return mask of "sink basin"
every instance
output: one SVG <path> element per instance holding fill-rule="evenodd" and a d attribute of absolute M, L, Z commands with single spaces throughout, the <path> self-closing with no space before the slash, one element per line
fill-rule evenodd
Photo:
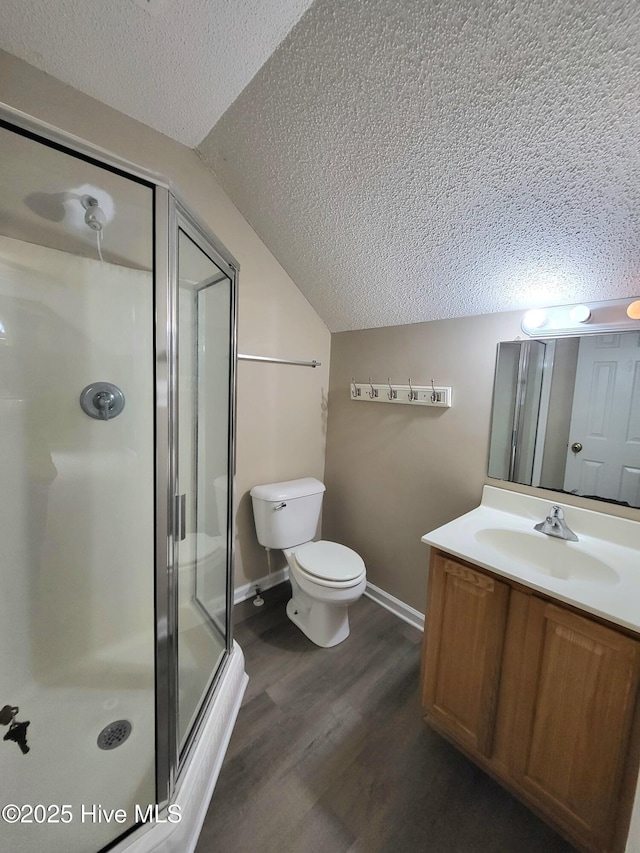
<path fill-rule="evenodd" d="M 551 600 L 555 599 L 590 614 L 626 628 L 640 635 L 640 562 L 640 520 L 618 517 L 602 512 L 556 502 L 564 511 L 568 526 L 578 534 L 579 541 L 573 542 L 551 537 L 533 529 L 535 523 L 548 515 L 551 505 L 548 499 L 511 490 L 485 485 L 480 506 L 424 535 L 422 541 L 433 548 L 527 587 Z"/>
<path fill-rule="evenodd" d="M 502 555 L 535 572 L 566 581 L 578 581 L 603 585 L 613 585 L 618 583 L 620 579 L 618 574 L 611 566 L 581 549 L 579 543 L 570 542 L 540 533 L 496 528 L 488 528 L 475 531 L 475 539 L 481 545 L 492 549 Z"/>

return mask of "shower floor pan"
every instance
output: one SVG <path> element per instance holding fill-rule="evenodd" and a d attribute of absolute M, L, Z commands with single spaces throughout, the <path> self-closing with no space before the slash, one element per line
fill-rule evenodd
<path fill-rule="evenodd" d="M 150 814 L 153 820 L 112 848 L 116 853 L 187 853 L 194 849 L 247 682 L 242 652 L 236 643 L 228 659 L 189 762 L 180 779 L 174 802 L 179 807 L 180 821 L 174 824 L 155 821 L 155 708 L 153 667 L 149 666 L 148 638 L 126 648 L 120 647 L 100 656 L 100 684 L 95 684 L 95 660 L 27 687 L 16 700 L 20 707 L 19 720 L 30 719 L 27 735 L 29 753 L 25 755 L 12 743 L 2 744 L 4 778 L 10 780 L 3 803 L 46 807 L 33 812 L 32 822 L 0 823 L 0 848 L 22 853 L 46 850 L 50 853 L 91 853 L 108 845 L 140 819 L 140 814 Z M 112 749 L 99 748 L 98 739 L 104 728 L 123 719 L 131 725 L 130 734 Z M 69 822 L 56 821 L 56 806 L 68 806 Z M 124 809 L 125 821 L 115 821 L 112 810 Z"/>

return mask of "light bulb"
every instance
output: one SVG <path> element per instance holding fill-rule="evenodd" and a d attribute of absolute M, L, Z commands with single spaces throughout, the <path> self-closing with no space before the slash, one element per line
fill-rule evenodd
<path fill-rule="evenodd" d="M 547 314 L 545 310 L 541 309 L 533 309 L 525 314 L 523 322 L 523 325 L 528 328 L 537 329 L 542 327 L 547 321 Z"/>
<path fill-rule="evenodd" d="M 640 300 L 635 300 L 629 304 L 626 310 L 627 315 L 630 319 L 635 320 L 640 320 Z"/>
<path fill-rule="evenodd" d="M 571 321 L 577 323 L 585 323 L 590 319 L 591 315 L 591 310 L 585 305 L 575 305 L 571 310 L 569 314 Z"/>

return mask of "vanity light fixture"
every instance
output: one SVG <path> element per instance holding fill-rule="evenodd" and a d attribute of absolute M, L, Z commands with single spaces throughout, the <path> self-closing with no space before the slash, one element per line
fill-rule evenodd
<path fill-rule="evenodd" d="M 521 328 L 529 337 L 559 337 L 576 335 L 612 333 L 636 329 L 640 329 L 640 299 L 622 299 L 575 305 L 556 306 L 544 309 L 534 309 L 526 313 L 522 321 Z"/>

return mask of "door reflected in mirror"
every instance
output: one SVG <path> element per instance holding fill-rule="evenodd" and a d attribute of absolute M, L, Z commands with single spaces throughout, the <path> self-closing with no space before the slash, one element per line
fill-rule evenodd
<path fill-rule="evenodd" d="M 495 372 L 488 470 L 490 477 L 640 508 L 640 331 L 623 333 L 540 340 L 509 341 L 499 344 Z"/>

